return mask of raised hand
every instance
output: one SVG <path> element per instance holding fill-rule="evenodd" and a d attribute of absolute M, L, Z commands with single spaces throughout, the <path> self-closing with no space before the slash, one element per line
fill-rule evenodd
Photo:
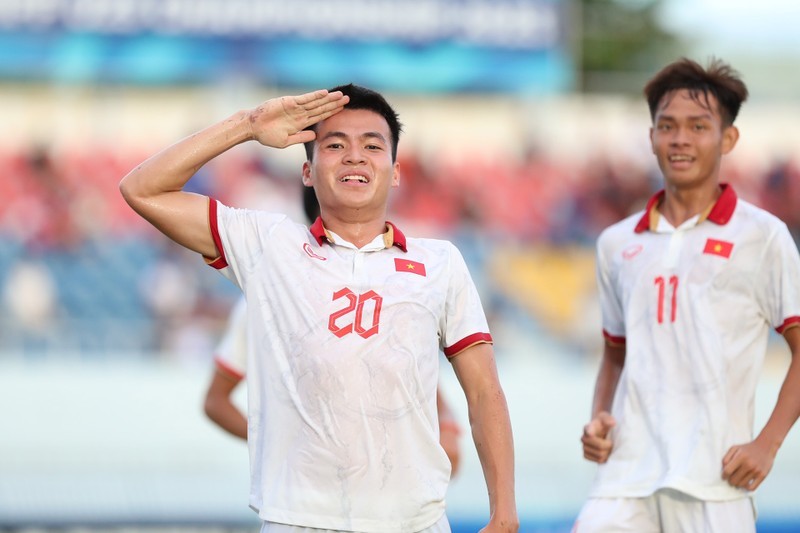
<path fill-rule="evenodd" d="M 329 117 L 343 109 L 350 98 L 337 91 L 330 93 L 326 90 L 319 90 L 297 96 L 285 96 L 268 100 L 250 111 L 247 117 L 253 139 L 266 146 L 282 148 L 295 144 L 308 142 L 314 140 L 316 133 L 305 128 Z"/>

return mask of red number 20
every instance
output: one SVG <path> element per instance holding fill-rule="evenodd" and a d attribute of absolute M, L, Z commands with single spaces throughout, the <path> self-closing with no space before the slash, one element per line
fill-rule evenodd
<path fill-rule="evenodd" d="M 333 293 L 333 301 L 343 298 L 347 299 L 345 307 L 331 314 L 329 318 L 328 329 L 335 335 L 340 338 L 354 331 L 364 339 L 378 333 L 382 301 L 382 297 L 372 290 L 356 296 L 348 287 Z M 372 305 L 371 309 L 372 319 L 369 327 L 364 327 L 365 314 L 369 312 L 368 304 Z M 340 319 L 356 311 L 348 323 L 341 325 L 337 323 Z"/>

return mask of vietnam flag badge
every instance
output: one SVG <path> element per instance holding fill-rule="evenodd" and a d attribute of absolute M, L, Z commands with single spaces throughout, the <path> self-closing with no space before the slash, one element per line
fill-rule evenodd
<path fill-rule="evenodd" d="M 406 272 L 416 274 L 425 277 L 426 275 L 426 269 L 424 264 L 416 261 L 399 258 L 394 258 L 395 265 L 395 269 L 399 272 Z"/>
<path fill-rule="evenodd" d="M 706 242 L 703 252 L 705 254 L 717 255 L 725 258 L 729 258 L 732 252 L 733 246 L 732 242 L 718 240 L 709 238 Z"/>

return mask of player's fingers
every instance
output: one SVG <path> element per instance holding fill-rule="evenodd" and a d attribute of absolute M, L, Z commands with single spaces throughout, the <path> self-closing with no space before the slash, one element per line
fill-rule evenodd
<path fill-rule="evenodd" d="M 602 427 L 602 429 L 606 432 L 616 425 L 616 421 L 612 415 L 605 411 L 603 411 L 598 414 L 597 419 L 600 423 Z"/>
<path fill-rule="evenodd" d="M 584 458 L 590 461 L 600 463 L 605 463 L 610 455 L 607 450 L 601 450 L 584 448 Z"/>
<path fill-rule="evenodd" d="M 723 458 L 722 463 L 724 467 L 726 465 L 735 458 L 739 451 L 739 446 L 732 446 L 727 452 Z"/>
<path fill-rule="evenodd" d="M 744 488 L 751 491 L 755 491 L 765 479 L 765 477 L 754 477 L 749 480 Z"/>
<path fill-rule="evenodd" d="M 749 484 L 751 479 L 753 479 L 752 475 L 750 471 L 742 468 L 738 469 L 729 475 L 728 482 L 729 484 L 736 487 L 745 488 Z"/>
<path fill-rule="evenodd" d="M 299 144 L 313 141 L 316 137 L 315 132 L 310 130 L 302 130 L 294 134 L 288 136 L 287 141 L 287 145 Z"/>
<path fill-rule="evenodd" d="M 306 93 L 293 97 L 293 100 L 298 104 L 302 105 L 306 105 L 313 102 L 325 99 L 329 94 L 326 89 L 321 89 Z M 338 93 L 341 95 L 341 92 Z"/>
<path fill-rule="evenodd" d="M 328 102 L 313 109 L 307 109 L 308 117 L 308 125 L 321 121 L 341 111 L 349 101 L 349 97 L 345 97 L 334 101 Z"/>
<path fill-rule="evenodd" d="M 349 101 L 349 97 L 344 95 L 341 91 L 333 91 L 335 92 L 327 93 L 314 97 L 306 101 L 296 101 L 306 111 L 310 113 L 319 113 L 344 106 Z"/>
<path fill-rule="evenodd" d="M 601 463 L 606 461 L 612 449 L 612 442 L 608 439 L 603 439 L 595 437 L 590 437 L 584 436 L 581 440 L 583 448 L 584 457 L 589 460 Z"/>

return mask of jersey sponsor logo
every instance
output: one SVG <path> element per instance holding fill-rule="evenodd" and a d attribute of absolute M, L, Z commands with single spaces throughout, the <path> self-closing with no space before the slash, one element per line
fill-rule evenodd
<path fill-rule="evenodd" d="M 733 246 L 734 246 L 732 242 L 725 241 L 708 238 L 703 251 L 704 254 L 717 255 L 725 258 L 729 258 L 732 252 Z"/>
<path fill-rule="evenodd" d="M 309 257 L 320 260 L 325 261 L 327 260 L 327 258 L 319 255 L 314 252 L 311 247 L 309 243 L 304 243 L 303 248 L 303 249 Z"/>
<path fill-rule="evenodd" d="M 426 269 L 424 264 L 416 261 L 403 259 L 399 258 L 394 258 L 395 266 L 396 271 L 401 272 L 406 272 L 416 274 L 421 276 L 426 277 Z"/>
<path fill-rule="evenodd" d="M 622 257 L 626 260 L 632 259 L 640 253 L 643 249 L 643 245 L 639 244 L 635 244 L 625 249 L 622 253 Z"/>

